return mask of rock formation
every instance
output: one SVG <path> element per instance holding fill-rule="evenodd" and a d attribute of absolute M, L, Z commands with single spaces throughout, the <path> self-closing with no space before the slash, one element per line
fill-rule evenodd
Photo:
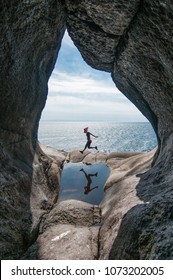
<path fill-rule="evenodd" d="M 139 160 L 142 173 L 136 177 L 140 170 L 135 170 L 136 162 L 133 157 L 134 172 L 131 183 L 132 191 L 136 196 L 135 201 L 130 203 L 128 208 L 121 212 L 121 220 L 117 212 L 118 202 L 114 201 L 109 204 L 109 197 L 103 201 L 103 215 L 102 226 L 100 230 L 100 258 L 123 259 L 148 259 L 173 258 L 171 230 L 173 226 L 172 217 L 172 202 L 173 196 L 172 179 L 173 173 L 172 164 L 173 156 L 172 74 L 173 32 L 172 27 L 173 5 L 171 0 L 135 0 L 131 1 L 119 0 L 106 1 L 90 0 L 51 0 L 45 1 L 33 0 L 10 0 L 0 2 L 0 14 L 1 18 L 0 27 L 1 34 L 0 41 L 1 46 L 0 53 L 1 72 L 0 89 L 1 102 L 0 107 L 0 150 L 1 154 L 0 165 L 0 190 L 1 194 L 0 217 L 1 233 L 0 246 L 1 258 L 20 258 L 24 253 L 36 240 L 39 232 L 43 216 L 48 214 L 54 206 L 59 186 L 59 178 L 62 166 L 67 154 L 63 153 L 58 157 L 47 155 L 40 149 L 37 140 L 37 132 L 41 113 L 46 101 L 47 93 L 47 83 L 57 58 L 66 25 L 70 36 L 81 53 L 85 61 L 94 68 L 110 72 L 115 83 L 122 93 L 128 97 L 148 119 L 152 125 L 158 138 L 158 148 L 152 166 L 149 170 L 145 168 L 146 161 Z M 117 180 L 117 176 L 110 178 L 107 187 L 107 193 L 111 192 L 115 194 L 115 182 L 120 182 L 117 191 L 126 188 L 127 183 L 126 179 L 127 171 L 118 175 L 124 180 Z M 111 226 L 111 248 L 102 237 L 108 226 Z M 111 204 L 111 211 L 104 210 Z M 117 162 L 113 161 L 113 165 L 117 169 Z M 110 217 L 106 216 L 109 211 Z M 123 158 L 123 168 L 125 163 Z"/>
<path fill-rule="evenodd" d="M 135 175 L 146 171 L 151 167 L 154 151 L 147 153 L 115 153 L 107 154 L 100 152 L 95 154 L 85 150 L 83 155 L 78 150 L 68 153 L 66 156 L 65 163 L 71 162 L 76 163 L 82 162 L 85 164 L 104 163 L 109 167 L 111 171 L 105 186 L 105 193 L 104 198 L 100 205 L 95 205 L 71 199 L 59 202 L 53 207 L 49 213 L 44 213 L 40 222 L 39 228 L 37 233 L 38 237 L 28 249 L 22 257 L 22 259 L 84 259 L 108 259 L 114 240 L 124 215 L 130 209 L 137 204 L 144 204 L 136 194 L 136 186 L 141 178 Z M 49 155 L 54 154 L 54 157 L 61 158 L 61 151 L 58 152 L 51 148 L 42 146 L 43 150 Z"/>
<path fill-rule="evenodd" d="M 171 184 L 173 173 L 171 165 L 173 155 L 172 144 L 172 78 L 172 67 L 173 62 L 172 55 L 173 51 L 172 38 L 173 32 L 171 27 L 173 12 L 173 6 L 170 0 L 161 1 L 157 0 L 152 1 L 148 0 L 120 1 L 74 1 L 73 5 L 71 1 L 67 1 L 68 13 L 67 26 L 70 35 L 82 54 L 86 62 L 98 69 L 108 71 L 112 73 L 112 77 L 117 86 L 138 108 L 148 119 L 152 125 L 158 138 L 158 149 L 153 168 L 142 176 L 136 188 L 138 197 L 143 201 L 149 203 L 142 207 L 137 207 L 126 216 L 126 227 L 131 224 L 132 220 L 143 216 L 144 221 L 139 230 L 137 224 L 133 223 L 130 233 L 133 237 L 128 241 L 124 236 L 123 223 L 119 233 L 118 240 L 114 245 L 111 251 L 110 258 L 139 258 L 173 258 L 170 248 L 172 243 L 172 238 L 167 241 L 165 230 L 170 237 L 169 232 L 173 225 L 171 218 L 163 219 L 167 212 L 172 211 L 170 207 L 173 196 L 173 190 Z M 143 207 L 144 207 L 152 217 L 145 230 L 145 220 Z M 156 223 L 153 211 L 157 211 L 159 204 L 162 210 L 159 215 L 161 220 Z M 147 254 L 143 254 L 144 246 L 140 249 L 140 239 L 145 240 L 145 245 L 148 249 Z M 137 242 L 136 249 L 129 252 L 129 241 L 132 244 Z M 159 251 L 165 246 L 167 247 L 164 254 Z M 118 246 L 120 239 L 122 246 Z M 152 242 L 151 238 L 147 238 L 147 236 L 152 236 Z M 147 232 L 153 232 L 151 235 Z M 170 242 L 169 246 L 165 244 Z"/>
<path fill-rule="evenodd" d="M 0 54 L 0 66 L 2 70 L 0 78 L 0 92 L 1 106 L 0 113 L 0 181 L 1 203 L 0 208 L 1 248 L 0 250 L 1 258 L 20 258 L 21 255 L 37 236 L 37 230 L 41 215 L 49 208 L 57 188 L 57 182 L 54 186 L 48 176 L 51 171 L 52 159 L 45 158 L 38 147 L 37 142 L 37 133 L 40 116 L 46 100 L 47 94 L 47 83 L 55 63 L 65 29 L 65 16 L 64 5 L 59 1 L 45 1 L 12 0 L 8 1 L 1 1 L 0 6 L 0 19 L 1 17 L 0 30 L 1 35 L 0 42 L 1 47 Z"/>

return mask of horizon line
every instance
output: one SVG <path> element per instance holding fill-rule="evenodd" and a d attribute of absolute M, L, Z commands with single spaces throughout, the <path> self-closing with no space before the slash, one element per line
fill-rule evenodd
<path fill-rule="evenodd" d="M 148 120 L 144 121 L 140 120 L 142 121 L 125 121 L 109 120 L 70 120 L 66 119 L 68 120 L 64 120 L 50 119 L 52 120 L 48 119 L 46 120 L 45 118 L 44 120 L 42 119 L 41 118 L 39 122 L 45 122 L 43 121 L 54 122 L 110 122 L 125 123 L 151 123 Z"/>

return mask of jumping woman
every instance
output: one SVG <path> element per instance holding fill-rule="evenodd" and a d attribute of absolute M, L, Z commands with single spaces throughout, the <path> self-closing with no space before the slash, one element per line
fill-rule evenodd
<path fill-rule="evenodd" d="M 87 142 L 83 150 L 79 152 L 83 153 L 87 147 L 89 149 L 94 149 L 98 150 L 97 146 L 93 147 L 91 147 L 92 140 L 91 139 L 90 135 L 91 135 L 96 138 L 99 137 L 94 135 L 88 131 L 88 127 L 87 127 L 85 128 L 84 129 L 84 133 L 85 133 L 87 138 Z"/>

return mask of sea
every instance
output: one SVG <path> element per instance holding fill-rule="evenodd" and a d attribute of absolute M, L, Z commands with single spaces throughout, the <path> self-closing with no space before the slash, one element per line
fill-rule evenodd
<path fill-rule="evenodd" d="M 154 130 L 149 122 L 134 122 L 120 123 L 112 121 L 103 121 L 105 122 L 91 121 L 87 122 L 81 121 L 41 121 L 39 125 L 38 136 L 39 142 L 46 145 L 56 148 L 58 150 L 62 150 L 68 152 L 79 149 L 83 149 L 86 143 L 86 136 L 82 130 L 86 127 L 88 127 L 89 132 L 99 137 L 95 139 L 92 135 L 92 146 L 97 146 L 99 151 L 108 153 L 113 152 L 146 152 L 151 150 L 157 146 L 157 139 Z"/>

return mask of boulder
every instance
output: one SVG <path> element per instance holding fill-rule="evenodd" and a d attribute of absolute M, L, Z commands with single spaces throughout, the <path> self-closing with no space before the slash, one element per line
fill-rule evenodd
<path fill-rule="evenodd" d="M 46 259 L 53 260 L 51 259 L 60 260 L 79 260 L 98 259 L 98 235 L 100 219 L 100 212 L 98 207 L 87 203 L 75 200 L 66 200 L 68 201 L 63 201 L 56 206 L 49 214 L 45 215 L 41 222 L 39 236 L 37 240 L 28 250 L 21 259 Z"/>

